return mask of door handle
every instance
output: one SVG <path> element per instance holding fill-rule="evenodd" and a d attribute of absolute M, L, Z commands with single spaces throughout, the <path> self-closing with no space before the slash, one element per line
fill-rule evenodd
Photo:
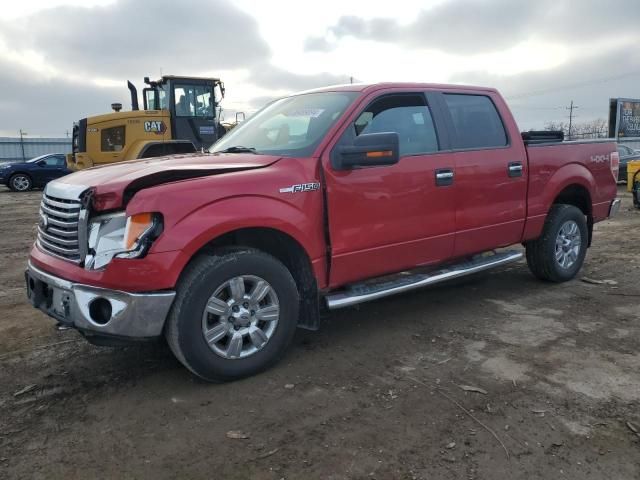
<path fill-rule="evenodd" d="M 523 174 L 523 164 L 520 162 L 510 162 L 508 165 L 508 176 L 512 178 L 515 177 L 521 177 Z"/>
<path fill-rule="evenodd" d="M 435 180 L 436 186 L 448 186 L 453 184 L 454 178 L 454 171 L 451 169 L 436 169 L 435 172 Z"/>

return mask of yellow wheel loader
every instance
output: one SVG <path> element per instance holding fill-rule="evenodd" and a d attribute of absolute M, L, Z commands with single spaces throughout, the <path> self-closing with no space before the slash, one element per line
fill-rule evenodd
<path fill-rule="evenodd" d="M 211 145 L 227 131 L 218 121 L 221 111 L 219 102 L 224 96 L 225 90 L 223 82 L 216 78 L 163 76 L 159 81 L 151 81 L 146 76 L 144 80 L 146 86 L 143 91 L 144 110 L 139 109 L 137 89 L 131 82 L 127 81 L 131 96 L 132 111 L 121 111 L 122 105 L 118 103 L 112 104 L 113 112 L 81 119 L 73 128 L 72 153 L 66 156 L 68 168 L 74 170 L 127 160 L 198 151 Z"/>

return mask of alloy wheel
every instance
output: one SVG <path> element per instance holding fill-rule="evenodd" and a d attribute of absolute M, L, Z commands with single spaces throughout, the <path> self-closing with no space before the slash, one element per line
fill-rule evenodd
<path fill-rule="evenodd" d="M 230 279 L 217 288 L 207 302 L 202 318 L 202 332 L 205 340 L 211 350 L 218 355 L 227 359 L 245 358 L 254 354 L 265 346 L 275 332 L 280 315 L 279 301 L 276 292 L 267 281 L 259 277 L 251 275 L 242 275 Z"/>

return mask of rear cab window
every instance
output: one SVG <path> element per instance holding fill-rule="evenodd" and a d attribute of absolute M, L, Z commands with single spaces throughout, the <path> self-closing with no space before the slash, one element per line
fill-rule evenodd
<path fill-rule="evenodd" d="M 451 118 L 453 129 L 451 137 L 452 149 L 476 149 L 499 148 L 509 146 L 509 140 L 504 125 L 496 107 L 490 97 L 485 95 L 444 93 L 443 98 Z"/>

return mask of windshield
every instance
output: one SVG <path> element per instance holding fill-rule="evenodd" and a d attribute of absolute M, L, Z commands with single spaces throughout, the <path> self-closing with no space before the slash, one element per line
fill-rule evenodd
<path fill-rule="evenodd" d="M 33 158 L 29 160 L 27 160 L 27 163 L 33 163 L 38 161 L 48 156 L 48 154 L 43 155 L 39 156 Z"/>
<path fill-rule="evenodd" d="M 358 95 L 358 92 L 325 92 L 298 95 L 277 100 L 263 108 L 245 122 L 234 129 L 211 147 L 209 151 L 213 153 L 241 146 L 259 153 L 287 156 L 310 156 L 326 133 Z"/>

